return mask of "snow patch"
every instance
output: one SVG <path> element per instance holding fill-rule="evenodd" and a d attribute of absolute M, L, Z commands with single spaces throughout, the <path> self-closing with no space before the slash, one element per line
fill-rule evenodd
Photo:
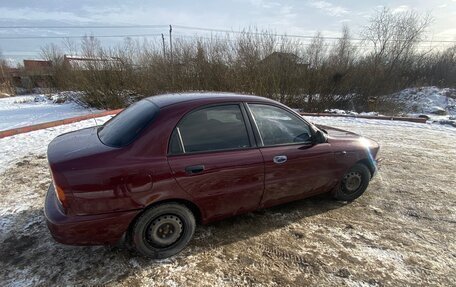
<path fill-rule="evenodd" d="M 99 110 L 93 109 L 89 109 L 83 106 L 79 100 L 81 93 L 77 92 L 68 91 L 49 95 L 43 94 L 33 94 L 29 95 L 0 98 L 0 131 L 32 125 L 52 121 L 99 112 Z"/>
<path fill-rule="evenodd" d="M 456 89 L 452 88 L 440 88 L 433 86 L 428 87 L 412 88 L 405 89 L 397 93 L 391 95 L 391 98 L 404 106 L 404 111 L 410 114 L 430 114 L 443 115 L 447 114 L 452 115 L 456 115 Z"/>
<path fill-rule="evenodd" d="M 46 154 L 48 144 L 57 136 L 64 133 L 102 124 L 113 117 L 111 115 L 99 118 L 86 120 L 75 123 L 50 128 L 17 135 L 0 139 L 0 146 L 2 147 L 0 150 L 0 172 L 4 171 L 10 166 L 15 163 L 21 158 L 29 154 Z"/>

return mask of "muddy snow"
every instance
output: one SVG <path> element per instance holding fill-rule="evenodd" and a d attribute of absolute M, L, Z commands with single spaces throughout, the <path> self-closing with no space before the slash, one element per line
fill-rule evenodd
<path fill-rule="evenodd" d="M 308 285 L 331 286 L 404 286 L 408 285 L 427 286 L 447 286 L 456 283 L 456 148 L 456 133 L 454 129 L 435 129 L 423 124 L 404 124 L 397 126 L 387 122 L 315 118 L 314 120 L 355 131 L 378 141 L 382 146 L 380 154 L 384 159 L 380 172 L 362 197 L 351 203 L 336 202 L 322 196 L 240 216 L 198 228 L 190 246 L 179 255 L 166 260 L 156 261 L 143 258 L 122 247 L 77 247 L 61 245 L 53 241 L 45 225 L 43 213 L 44 196 L 50 181 L 44 149 L 36 149 L 32 154 L 16 156 L 0 174 L 0 286 L 52 285 L 84 285 L 105 284 L 111 286 L 304 286 Z"/>

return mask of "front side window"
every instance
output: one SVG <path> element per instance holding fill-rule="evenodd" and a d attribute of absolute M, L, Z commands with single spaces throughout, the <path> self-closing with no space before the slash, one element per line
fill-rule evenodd
<path fill-rule="evenodd" d="M 251 146 L 244 119 L 240 107 L 236 104 L 217 106 L 200 109 L 185 116 L 179 123 L 174 130 L 169 145 L 170 153 L 174 154 L 222 150 L 246 148 Z"/>
<path fill-rule="evenodd" d="M 269 105 L 259 104 L 249 104 L 249 107 L 256 123 L 264 146 L 302 143 L 309 143 L 311 140 L 311 131 L 309 126 L 295 115 L 281 108 Z"/>

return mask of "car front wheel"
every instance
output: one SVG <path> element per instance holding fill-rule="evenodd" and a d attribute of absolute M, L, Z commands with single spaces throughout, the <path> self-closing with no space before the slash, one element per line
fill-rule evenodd
<path fill-rule="evenodd" d="M 371 176 L 369 169 L 363 164 L 359 163 L 356 164 L 345 173 L 341 180 L 340 184 L 334 193 L 334 198 L 338 200 L 345 201 L 353 201 L 364 193 L 368 186 Z"/>
<path fill-rule="evenodd" d="M 170 257 L 180 252 L 186 246 L 193 236 L 196 224 L 194 215 L 186 206 L 176 203 L 166 203 L 148 208 L 135 222 L 130 233 L 131 242 L 135 249 L 141 254 L 150 258 L 159 259 Z"/>

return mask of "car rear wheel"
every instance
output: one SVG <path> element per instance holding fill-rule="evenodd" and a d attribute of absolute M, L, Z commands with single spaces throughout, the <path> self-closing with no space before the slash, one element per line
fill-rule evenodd
<path fill-rule="evenodd" d="M 340 184 L 336 190 L 334 194 L 335 199 L 343 201 L 353 201 L 364 193 L 368 186 L 371 176 L 369 169 L 363 164 L 357 163 L 345 173 L 341 180 Z"/>
<path fill-rule="evenodd" d="M 180 252 L 186 246 L 193 236 L 196 224 L 194 215 L 186 206 L 176 203 L 165 203 L 147 209 L 135 222 L 131 230 L 130 239 L 133 246 L 139 253 L 145 256 L 156 259 L 160 259 L 172 256 Z"/>

